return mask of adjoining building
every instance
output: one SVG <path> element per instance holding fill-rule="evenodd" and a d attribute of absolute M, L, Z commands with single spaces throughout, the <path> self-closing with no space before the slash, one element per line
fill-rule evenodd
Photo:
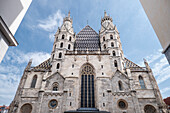
<path fill-rule="evenodd" d="M 88 113 L 86 112 L 95 113 L 166 113 L 166 106 L 162 99 L 160 91 L 151 69 L 146 61 L 144 61 L 146 67 L 141 67 L 136 64 L 125 57 L 123 52 L 119 34 L 117 27 L 113 23 L 112 18 L 105 13 L 104 16 L 101 20 L 101 28 L 99 34 L 88 25 L 83 28 L 78 34 L 75 35 L 72 24 L 73 22 L 70 13 L 64 18 L 62 26 L 57 30 L 50 58 L 43 62 L 39 65 L 34 67 L 31 66 L 31 59 L 25 69 L 15 96 L 10 106 L 10 113 Z"/>
<path fill-rule="evenodd" d="M 140 0 L 141 3 L 149 19 L 151 24 L 152 24 L 153 29 L 154 29 L 157 36 L 161 44 L 163 49 L 162 53 L 165 54 L 166 57 L 170 65 L 170 0 Z"/>
<path fill-rule="evenodd" d="M 14 35 L 18 28 L 24 16 L 32 1 L 33 0 L 2 0 L 0 3 L 0 64 L 5 54 L 8 49 L 9 46 L 17 46 L 18 44 L 19 43 L 15 40 Z"/>

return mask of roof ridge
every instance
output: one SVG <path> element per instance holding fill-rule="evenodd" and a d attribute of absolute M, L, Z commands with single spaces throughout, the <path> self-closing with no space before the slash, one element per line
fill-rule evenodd
<path fill-rule="evenodd" d="M 78 33 L 77 34 L 77 35 L 81 32 L 86 28 L 88 27 L 92 30 L 98 35 L 98 34 L 91 26 L 87 25 Z"/>

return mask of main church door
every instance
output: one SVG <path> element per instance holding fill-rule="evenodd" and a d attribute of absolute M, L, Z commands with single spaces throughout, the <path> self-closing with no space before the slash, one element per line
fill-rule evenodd
<path fill-rule="evenodd" d="M 95 93 L 94 89 L 95 91 L 94 86 L 94 69 L 90 64 L 86 64 L 84 65 L 83 66 L 81 72 L 81 107 L 84 108 L 94 108 L 95 106 L 95 98 L 94 91 Z"/>

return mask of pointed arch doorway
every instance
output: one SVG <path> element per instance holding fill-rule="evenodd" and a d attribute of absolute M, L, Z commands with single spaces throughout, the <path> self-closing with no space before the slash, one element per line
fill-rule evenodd
<path fill-rule="evenodd" d="M 80 74 L 81 74 L 81 108 L 95 108 L 95 96 L 94 92 L 95 94 L 94 81 L 94 76 L 95 74 L 94 69 L 92 65 L 88 63 L 87 63 L 82 66 Z"/>

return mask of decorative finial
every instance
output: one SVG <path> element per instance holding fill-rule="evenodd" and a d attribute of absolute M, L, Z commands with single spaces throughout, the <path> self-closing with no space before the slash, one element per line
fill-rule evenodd
<path fill-rule="evenodd" d="M 88 24 L 88 19 L 87 21 L 87 26 Z"/>
<path fill-rule="evenodd" d="M 104 16 L 107 16 L 106 11 L 105 9 L 104 12 Z"/>
<path fill-rule="evenodd" d="M 69 18 L 70 16 L 70 11 L 69 9 L 68 16 Z"/>

